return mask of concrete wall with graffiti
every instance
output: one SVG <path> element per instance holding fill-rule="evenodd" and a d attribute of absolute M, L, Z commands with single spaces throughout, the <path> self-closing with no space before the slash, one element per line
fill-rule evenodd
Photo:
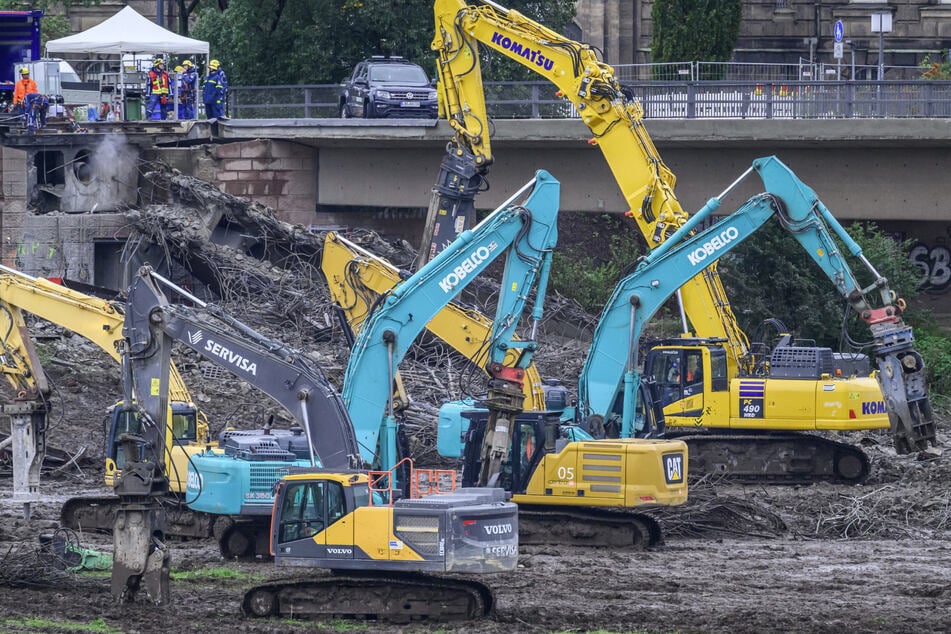
<path fill-rule="evenodd" d="M 939 324 L 947 324 L 951 329 L 951 219 L 947 222 L 885 222 L 880 224 L 881 228 L 900 239 L 908 241 L 911 246 L 909 253 L 910 262 L 920 270 L 920 293 L 913 305 L 930 310 L 938 320 Z"/>

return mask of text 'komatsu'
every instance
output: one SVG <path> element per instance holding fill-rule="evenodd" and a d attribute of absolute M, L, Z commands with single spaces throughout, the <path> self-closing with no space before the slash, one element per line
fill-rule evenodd
<path fill-rule="evenodd" d="M 496 45 L 511 52 L 516 55 L 523 58 L 548 71 L 552 70 L 554 65 L 554 61 L 542 54 L 541 50 L 536 50 L 500 33 L 494 32 L 491 39 L 492 44 Z"/>

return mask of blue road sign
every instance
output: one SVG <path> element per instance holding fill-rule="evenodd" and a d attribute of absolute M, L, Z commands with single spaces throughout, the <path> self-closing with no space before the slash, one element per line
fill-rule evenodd
<path fill-rule="evenodd" d="M 842 42 L 844 35 L 844 26 L 841 20 L 837 20 L 834 24 L 833 34 L 835 42 Z"/>

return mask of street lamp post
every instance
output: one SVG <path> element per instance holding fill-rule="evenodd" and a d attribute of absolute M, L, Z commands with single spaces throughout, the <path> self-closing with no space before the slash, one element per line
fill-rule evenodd
<path fill-rule="evenodd" d="M 871 33 L 879 33 L 879 50 L 878 73 L 878 81 L 884 80 L 884 34 L 892 31 L 892 14 L 889 12 L 875 13 L 871 14 Z"/>

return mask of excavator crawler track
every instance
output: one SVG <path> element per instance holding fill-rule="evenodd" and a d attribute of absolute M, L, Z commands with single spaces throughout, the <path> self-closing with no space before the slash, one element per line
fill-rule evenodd
<path fill-rule="evenodd" d="M 548 545 L 589 546 L 641 550 L 663 544 L 663 534 L 661 526 L 657 519 L 645 513 L 589 507 L 578 507 L 519 505 L 519 545 Z"/>
<path fill-rule="evenodd" d="M 416 573 L 348 573 L 328 575 L 325 579 L 301 581 L 277 581 L 252 588 L 246 592 L 242 604 L 242 610 L 246 616 L 258 617 L 301 618 L 348 618 L 404 622 L 422 620 L 466 620 L 482 618 L 490 614 L 494 605 L 494 595 L 486 585 L 469 580 L 432 576 Z"/>
<path fill-rule="evenodd" d="M 689 449 L 689 472 L 691 476 L 706 475 L 719 476 L 735 482 L 755 484 L 761 483 L 794 484 L 825 482 L 854 485 L 862 483 L 870 473 L 870 462 L 868 456 L 856 446 L 807 433 L 681 434 L 667 432 L 667 436 L 685 441 Z"/>
<path fill-rule="evenodd" d="M 63 527 L 79 531 L 107 533 L 111 533 L 115 522 L 116 511 L 119 506 L 119 498 L 115 496 L 81 497 L 68 499 L 61 508 L 60 522 Z M 181 539 L 203 539 L 212 537 L 211 522 L 213 518 L 206 514 L 193 512 L 175 502 L 166 506 L 166 537 Z"/>

